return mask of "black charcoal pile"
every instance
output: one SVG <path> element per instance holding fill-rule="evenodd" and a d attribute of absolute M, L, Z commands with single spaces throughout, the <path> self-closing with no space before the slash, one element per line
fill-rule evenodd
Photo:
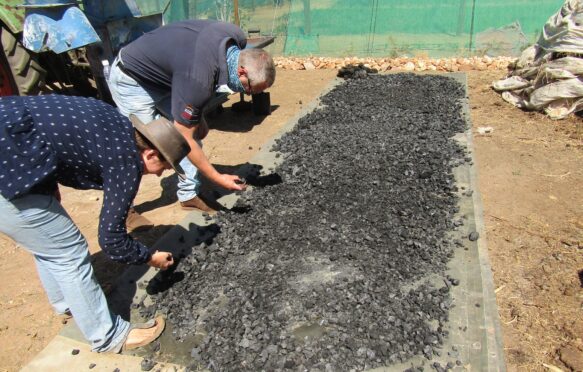
<path fill-rule="evenodd" d="M 461 85 L 446 77 L 399 74 L 395 75 L 371 75 L 361 79 L 348 80 L 323 97 L 322 106 L 300 120 L 295 129 L 279 140 L 275 148 L 286 160 L 274 171 L 282 178 L 280 183 L 255 189 L 242 195 L 234 212 L 221 212 L 216 219 L 220 231 L 213 239 L 193 248 L 194 253 L 180 262 L 175 272 L 184 273 L 184 279 L 165 291 L 155 295 L 155 304 L 147 312 L 160 311 L 167 314 L 177 339 L 192 343 L 192 364 L 220 371 L 337 371 L 362 370 L 406 361 L 415 356 L 426 357 L 428 367 L 447 336 L 446 325 L 451 304 L 450 285 L 460 283 L 443 272 L 455 249 L 449 233 L 454 227 L 457 199 L 452 168 L 469 160 L 451 136 L 465 129 L 459 100 L 465 96 Z"/>
<path fill-rule="evenodd" d="M 337 76 L 346 79 L 361 79 L 365 78 L 370 74 L 378 74 L 378 69 L 370 68 L 361 63 L 357 65 L 350 64 L 342 67 L 338 70 Z"/>

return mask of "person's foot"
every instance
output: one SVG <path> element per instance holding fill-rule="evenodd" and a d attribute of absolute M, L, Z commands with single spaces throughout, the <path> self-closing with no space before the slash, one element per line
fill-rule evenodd
<path fill-rule="evenodd" d="M 182 202 L 180 202 L 182 209 L 189 210 L 195 210 L 193 209 L 199 210 L 203 212 L 212 213 L 216 212 L 216 209 L 208 205 L 211 203 L 208 203 L 198 196 L 195 197 L 189 200 Z"/>
<path fill-rule="evenodd" d="M 128 215 L 126 221 L 126 225 L 127 229 L 131 231 L 137 229 L 137 228 L 152 227 L 155 225 L 147 218 L 138 213 L 132 206 L 128 211 Z"/>
<path fill-rule="evenodd" d="M 156 340 L 160 336 L 163 331 L 165 327 L 165 319 L 161 316 L 157 316 L 159 317 L 155 318 L 152 326 L 145 328 L 142 326 L 131 329 L 129 333 L 123 346 L 123 350 L 129 350 L 144 346 Z"/>
<path fill-rule="evenodd" d="M 73 316 L 70 310 L 68 308 L 64 313 L 58 314 L 62 324 L 67 324 L 69 320 L 73 318 Z"/>

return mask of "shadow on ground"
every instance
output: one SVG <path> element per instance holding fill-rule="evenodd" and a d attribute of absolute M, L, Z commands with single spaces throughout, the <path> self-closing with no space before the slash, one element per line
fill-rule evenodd
<path fill-rule="evenodd" d="M 91 256 L 91 260 L 94 272 L 98 282 L 107 296 L 115 287 L 118 280 L 123 274 L 131 266 L 113 261 L 102 251 L 98 251 Z M 138 228 L 130 232 L 130 236 L 145 245 L 151 247 L 175 225 L 158 225 L 160 226 Z M 148 267 L 144 264 L 145 271 Z"/>
<path fill-rule="evenodd" d="M 263 176 L 258 175 L 262 168 L 259 164 L 244 163 L 236 165 L 230 165 L 212 164 L 219 173 L 234 174 L 245 179 L 249 185 L 260 187 L 273 185 L 281 182 L 281 178 L 275 174 Z M 135 210 L 139 213 L 143 213 L 178 202 L 176 197 L 178 178 L 176 174 L 173 174 L 161 180 L 162 192 L 160 196 L 154 200 L 144 202 L 134 206 Z M 232 191 L 220 188 L 203 178 L 200 192 L 211 204 L 221 197 L 232 193 Z"/>
<path fill-rule="evenodd" d="M 194 223 L 189 223 L 187 228 L 181 225 L 169 226 L 169 230 L 159 240 L 158 245 L 163 245 L 164 249 L 174 255 L 175 265 L 171 268 L 165 271 L 156 270 L 146 274 L 150 268 L 146 265 L 134 266 L 128 266 L 126 270 L 120 274 L 115 286 L 108 297 L 112 311 L 120 315 L 125 319 L 130 319 L 130 313 L 133 308 L 137 309 L 141 306 L 147 294 L 153 294 L 168 290 L 171 286 L 184 278 L 183 274 L 174 272 L 181 260 L 190 255 L 195 247 L 204 242 L 210 242 L 221 231 L 216 224 L 201 226 Z"/>
<path fill-rule="evenodd" d="M 174 271 L 178 263 L 185 257 L 191 254 L 194 246 L 203 242 L 211 243 L 212 239 L 221 231 L 217 225 L 199 226 L 191 222 L 186 230 L 182 225 L 160 225 L 152 227 L 141 227 L 130 232 L 130 236 L 149 247 L 163 244 L 163 249 L 173 253 L 176 265 L 172 268 L 164 272 L 160 271 L 149 282 L 146 293 L 153 294 L 168 290 L 172 286 L 183 279 L 183 274 Z M 150 267 L 146 265 L 131 266 L 115 262 L 109 259 L 103 251 L 99 251 L 91 256 L 96 277 L 111 302 L 112 310 L 126 319 L 129 319 L 132 303 L 139 304 L 141 299 L 135 297 L 138 292 L 138 279 L 142 277 Z M 280 175 L 276 173 L 261 175 L 261 165 L 245 163 L 233 166 L 223 165 L 215 165 L 216 169 L 222 173 L 236 174 L 245 179 L 248 184 L 254 187 L 264 187 L 276 185 L 282 182 Z M 176 193 L 177 175 L 171 175 L 161 180 L 163 190 L 162 194 L 158 199 L 145 202 L 134 207 L 139 213 L 158 208 L 176 202 Z M 208 182 L 204 182 L 201 192 L 214 200 L 233 192 L 226 190 L 219 190 Z M 244 205 L 230 209 L 234 213 L 244 213 L 249 212 Z"/>
<path fill-rule="evenodd" d="M 248 109 L 242 109 L 241 111 L 230 108 L 220 109 L 207 114 L 207 122 L 209 127 L 220 131 L 229 132 L 249 132 L 253 127 L 262 123 L 267 115 L 258 115 L 254 114 L 251 108 L 251 102 L 246 101 L 244 106 L 248 106 Z M 270 110 L 273 112 L 279 108 L 279 105 L 272 105 Z M 237 105 L 240 103 L 238 102 L 233 105 Z"/>

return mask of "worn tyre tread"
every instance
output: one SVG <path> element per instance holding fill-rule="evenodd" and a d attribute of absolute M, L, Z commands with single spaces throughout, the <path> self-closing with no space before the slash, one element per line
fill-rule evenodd
<path fill-rule="evenodd" d="M 12 61 L 15 61 L 15 65 L 11 63 L 12 71 L 21 76 L 26 76 L 26 71 L 30 61 L 30 56 L 24 48 L 19 48 L 17 47 L 13 56 L 12 57 Z"/>
<path fill-rule="evenodd" d="M 1 40 L 4 52 L 11 69 L 16 86 L 20 95 L 33 95 L 38 94 L 46 76 L 46 72 L 36 60 L 33 54 L 24 48 L 12 33 L 4 27 L 1 27 L 0 32 Z"/>
<path fill-rule="evenodd" d="M 8 57 L 8 55 L 12 54 L 16 47 L 16 38 L 9 32 L 4 32 L 5 29 L 3 27 L 1 35 L 1 40 L 4 50 L 5 53 Z"/>

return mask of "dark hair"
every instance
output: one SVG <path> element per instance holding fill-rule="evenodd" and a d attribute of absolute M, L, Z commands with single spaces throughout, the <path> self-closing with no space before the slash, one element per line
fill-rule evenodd
<path fill-rule="evenodd" d="M 134 129 L 134 137 L 136 144 L 137 148 L 140 153 L 148 149 L 152 149 L 158 151 L 158 157 L 162 162 L 166 162 L 166 160 L 159 150 L 143 135 L 137 130 Z"/>

